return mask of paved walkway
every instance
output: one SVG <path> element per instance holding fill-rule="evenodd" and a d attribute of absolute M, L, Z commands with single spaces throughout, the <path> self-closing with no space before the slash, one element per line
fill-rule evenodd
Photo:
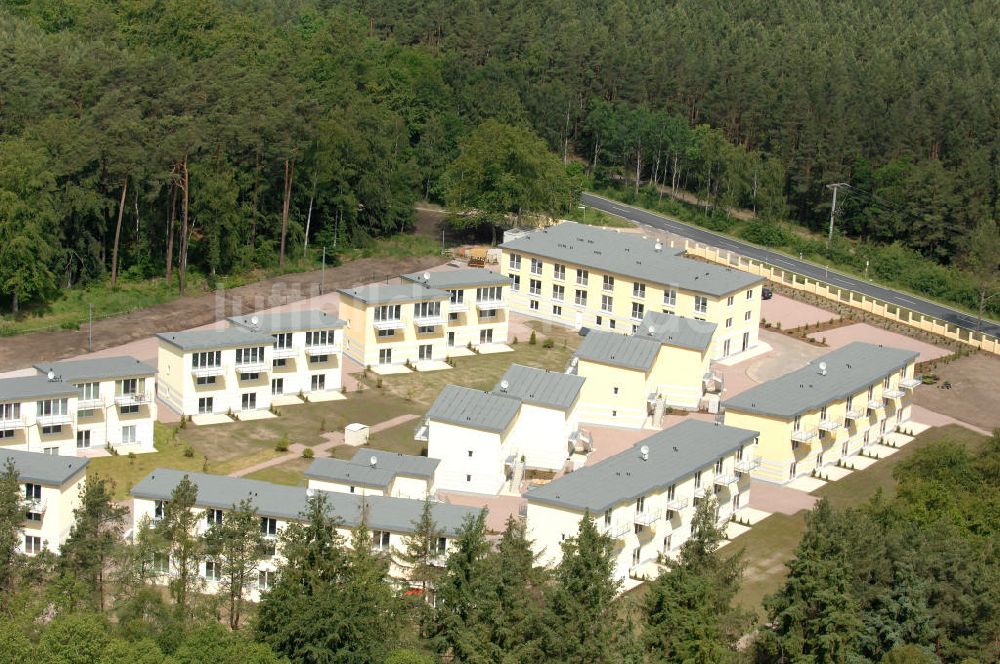
<path fill-rule="evenodd" d="M 294 443 L 289 446 L 288 453 L 254 465 L 231 472 L 229 477 L 243 477 L 261 470 L 277 466 L 301 457 L 307 446 L 298 443 Z M 342 431 L 326 432 L 323 437 L 327 442 L 311 447 L 316 457 L 344 443 L 344 436 Z M 413 414 L 404 414 L 370 426 L 370 433 L 377 433 L 419 418 Z"/>

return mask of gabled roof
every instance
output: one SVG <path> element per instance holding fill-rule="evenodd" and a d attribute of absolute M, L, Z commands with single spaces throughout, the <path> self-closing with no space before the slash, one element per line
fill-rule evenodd
<path fill-rule="evenodd" d="M 576 401 L 585 381 L 583 377 L 516 364 L 512 364 L 494 388 L 492 393 L 516 397 L 525 403 L 563 410 L 568 410 Z"/>
<path fill-rule="evenodd" d="M 682 256 L 683 250 L 663 247 L 657 250 L 655 241 L 630 233 L 619 233 L 572 222 L 562 223 L 535 231 L 500 245 L 505 252 L 522 252 L 587 267 L 653 284 L 675 286 L 685 290 L 719 296 L 745 289 L 762 282 L 763 278 L 739 270 L 700 262 Z"/>
<path fill-rule="evenodd" d="M 784 418 L 789 418 L 821 407 L 831 402 L 856 394 L 906 366 L 918 356 L 917 352 L 860 342 L 853 343 L 814 359 L 802 368 L 751 388 L 723 402 L 726 409 Z M 825 374 L 820 371 L 820 363 L 826 364 Z"/>
<path fill-rule="evenodd" d="M 116 356 L 78 360 L 73 360 L 35 364 L 34 368 L 45 376 L 50 370 L 64 382 L 85 381 L 97 381 L 110 379 L 145 376 L 151 376 L 156 374 L 156 369 L 149 365 L 131 356 Z"/>
<path fill-rule="evenodd" d="M 428 419 L 482 430 L 494 433 L 500 433 L 506 430 L 518 414 L 521 404 L 520 399 L 509 396 L 492 393 L 454 385 L 446 385 L 432 405 L 427 415 Z"/>
<path fill-rule="evenodd" d="M 8 449 L 0 449 L 0 471 L 2 473 L 8 459 L 12 461 L 18 473 L 20 482 L 28 482 L 49 485 L 60 486 L 83 470 L 90 460 L 86 458 L 82 458 L 62 456 Z"/>
<path fill-rule="evenodd" d="M 424 279 L 424 273 L 412 273 L 403 275 L 402 279 L 428 286 L 435 289 L 450 289 L 480 287 L 499 285 L 508 285 L 512 282 L 510 278 L 490 270 L 479 268 L 466 268 L 462 269 L 426 272 L 430 279 Z"/>
<path fill-rule="evenodd" d="M 659 491 L 690 476 L 697 471 L 709 467 L 720 458 L 753 441 L 759 434 L 754 431 L 691 419 L 687 419 L 681 423 L 657 433 L 637 443 L 631 448 L 621 453 L 563 476 L 545 485 L 530 489 L 525 496 L 528 501 L 599 514 L 612 507 L 655 491 Z M 640 450 L 644 445 L 649 447 L 648 459 L 643 459 Z"/>
<path fill-rule="evenodd" d="M 152 500 L 170 500 L 173 489 L 185 475 L 198 487 L 197 506 L 203 508 L 228 509 L 246 499 L 264 516 L 285 520 L 298 520 L 307 506 L 308 489 L 253 480 L 159 468 L 148 475 L 132 489 L 132 495 L 137 498 Z M 355 527 L 361 523 L 364 511 L 367 526 L 372 529 L 404 533 L 412 532 L 423 510 L 424 501 L 402 498 L 379 496 L 363 496 L 347 493 L 325 492 L 331 513 L 343 521 L 346 527 Z M 460 529 L 465 519 L 478 513 L 476 509 L 451 504 L 433 503 L 432 514 L 438 527 L 451 536 Z"/>
<path fill-rule="evenodd" d="M 315 479 L 385 488 L 398 476 L 416 477 L 426 479 L 432 478 L 440 460 L 426 457 L 406 455 L 361 447 L 350 461 L 331 458 L 323 458 L 315 459 L 305 473 L 306 477 Z M 372 457 L 376 459 L 375 465 L 370 464 Z"/>
<path fill-rule="evenodd" d="M 410 282 L 403 284 L 371 284 L 348 289 L 337 289 L 341 294 L 370 305 L 392 304 L 422 301 L 444 300 L 450 297 L 448 292 Z"/>
<path fill-rule="evenodd" d="M 78 390 L 73 384 L 57 380 L 49 381 L 45 375 L 35 375 L 0 379 L 0 402 L 11 401 L 32 400 L 44 398 L 66 397 L 76 395 Z"/>
<path fill-rule="evenodd" d="M 163 342 L 174 346 L 184 351 L 200 351 L 256 345 L 272 345 L 274 340 L 269 335 L 252 332 L 240 327 L 229 327 L 231 328 L 196 330 L 178 332 L 158 333 L 154 335 Z"/>
<path fill-rule="evenodd" d="M 652 368 L 661 348 L 661 344 L 654 339 L 626 335 L 598 330 L 591 330 L 576 350 L 575 356 L 583 360 L 636 370 L 648 371 Z"/>
<path fill-rule="evenodd" d="M 320 310 L 312 309 L 301 311 L 291 311 L 268 314 L 250 314 L 242 316 L 229 317 L 228 321 L 240 327 L 254 332 L 270 334 L 315 330 L 342 328 L 346 325 L 345 321 Z M 253 318 L 257 319 L 255 326 Z"/>
<path fill-rule="evenodd" d="M 651 311 L 645 314 L 642 322 L 633 336 L 654 339 L 665 345 L 701 351 L 708 349 L 711 344 L 713 336 L 717 328 L 717 324 L 667 313 Z"/>

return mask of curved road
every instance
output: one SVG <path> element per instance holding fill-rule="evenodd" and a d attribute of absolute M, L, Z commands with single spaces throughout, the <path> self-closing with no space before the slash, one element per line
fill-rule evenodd
<path fill-rule="evenodd" d="M 596 209 L 706 244 L 727 250 L 837 286 L 859 292 L 874 298 L 942 320 L 971 331 L 977 331 L 978 321 L 976 317 L 924 299 L 877 285 L 836 271 L 753 245 L 632 206 L 589 193 L 582 193 L 581 202 Z M 984 318 L 981 329 L 983 333 L 1000 338 L 1000 324 Z"/>

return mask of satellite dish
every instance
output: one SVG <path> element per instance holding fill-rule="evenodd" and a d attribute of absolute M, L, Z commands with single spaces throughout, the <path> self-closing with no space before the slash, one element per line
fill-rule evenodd
<path fill-rule="evenodd" d="M 428 282 L 431 276 L 429 272 L 425 272 L 423 275 L 423 279 Z"/>
<path fill-rule="evenodd" d="M 49 370 L 47 374 L 47 377 L 49 381 L 53 381 L 55 379 L 55 375 L 54 371 L 50 370 Z"/>
<path fill-rule="evenodd" d="M 647 445 L 643 445 L 640 449 L 640 451 L 641 455 L 644 460 L 648 459 L 649 453 L 649 448 Z"/>
<path fill-rule="evenodd" d="M 649 326 L 648 331 L 650 335 L 654 334 L 655 330 L 655 326 Z"/>
<path fill-rule="evenodd" d="M 571 366 L 577 366 L 578 364 L 579 358 L 575 356 L 570 361 Z"/>
<path fill-rule="evenodd" d="M 505 379 L 502 379 L 500 383 L 500 387 L 502 391 L 507 391 L 509 387 L 509 381 Z"/>
<path fill-rule="evenodd" d="M 826 375 L 827 369 L 827 363 L 825 362 L 820 362 L 819 365 L 819 371 L 821 375 Z"/>
<path fill-rule="evenodd" d="M 259 324 L 259 320 L 258 316 L 254 315 L 255 316 L 252 316 L 250 320 L 251 324 L 253 327 L 257 327 Z"/>
<path fill-rule="evenodd" d="M 315 489 L 311 488 L 307 488 L 306 493 L 307 497 L 313 497 L 315 493 Z"/>
<path fill-rule="evenodd" d="M 373 455 L 370 458 L 370 465 L 374 468 L 377 464 L 377 456 Z"/>
<path fill-rule="evenodd" d="M 655 244 L 655 250 L 658 251 L 662 250 L 662 243 L 659 241 L 658 240 Z"/>

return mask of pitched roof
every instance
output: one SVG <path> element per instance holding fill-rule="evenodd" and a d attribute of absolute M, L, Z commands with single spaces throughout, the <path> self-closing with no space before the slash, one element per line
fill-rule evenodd
<path fill-rule="evenodd" d="M 424 279 L 424 273 L 413 273 L 401 275 L 403 279 L 428 286 L 437 289 L 453 289 L 465 287 L 482 287 L 496 285 L 507 285 L 511 283 L 511 278 L 490 270 L 479 268 L 466 268 L 462 269 L 427 272 L 429 279 Z"/>
<path fill-rule="evenodd" d="M 442 300 L 447 299 L 451 296 L 445 291 L 420 285 L 413 282 L 408 282 L 404 284 L 370 284 L 348 289 L 338 289 L 338 292 L 346 296 L 371 305 L 390 304 L 434 300 Z"/>
<path fill-rule="evenodd" d="M 341 328 L 347 325 L 345 321 L 320 310 L 313 309 L 264 314 L 252 314 L 231 317 L 227 319 L 231 323 L 251 331 L 270 334 L 311 330 Z M 252 320 L 257 319 L 256 326 Z"/>
<path fill-rule="evenodd" d="M 50 382 L 45 375 L 35 375 L 0 379 L 0 402 L 9 401 L 29 400 L 41 398 L 64 397 L 76 395 L 78 391 L 76 387 L 70 383 L 56 380 Z"/>
<path fill-rule="evenodd" d="M 882 380 L 888 375 L 903 368 L 918 356 L 917 352 L 861 342 L 855 342 L 814 359 L 801 368 L 747 390 L 724 402 L 724 408 L 786 418 L 817 409 L 833 401 L 853 395 Z M 820 363 L 826 363 L 826 371 L 823 375 L 819 368 Z"/>
<path fill-rule="evenodd" d="M 526 403 L 563 410 L 568 410 L 576 401 L 585 381 L 583 377 L 516 364 L 512 364 L 493 389 L 493 393 L 517 397 Z M 505 381 L 507 386 L 503 387 Z"/>
<path fill-rule="evenodd" d="M 426 457 L 406 455 L 361 447 L 350 461 L 332 458 L 316 458 L 305 472 L 305 477 L 338 482 L 351 483 L 360 485 L 385 488 L 398 476 L 405 476 L 431 479 L 440 460 Z M 370 464 L 373 457 L 377 460 L 375 465 Z"/>
<path fill-rule="evenodd" d="M 47 374 L 50 370 L 62 380 L 67 382 L 82 381 L 97 381 L 105 379 L 140 376 L 150 376 L 156 374 L 156 369 L 149 365 L 131 356 L 115 356 L 87 359 L 34 364 L 34 368 L 42 374 Z"/>
<path fill-rule="evenodd" d="M 306 507 L 309 490 L 304 488 L 280 485 L 261 481 L 159 468 L 149 474 L 133 488 L 132 495 L 137 498 L 168 501 L 174 488 L 186 474 L 198 488 L 197 507 L 227 509 L 248 498 L 261 515 L 286 520 L 298 520 Z M 332 514 L 341 519 L 348 528 L 358 526 L 362 519 L 362 510 L 366 511 L 366 523 L 369 528 L 404 533 L 413 532 L 413 523 L 419 519 L 423 509 L 423 501 L 403 498 L 379 496 L 363 496 L 347 493 L 325 492 Z M 439 528 L 451 535 L 455 534 L 467 516 L 474 516 L 478 509 L 435 502 L 432 506 L 432 514 Z"/>
<path fill-rule="evenodd" d="M 528 234 L 500 245 L 507 252 L 523 252 L 578 265 L 659 285 L 671 285 L 690 291 L 718 296 L 741 290 L 762 282 L 763 278 L 735 269 L 700 262 L 682 256 L 683 250 L 663 247 L 657 251 L 655 242 L 630 233 L 619 233 L 571 222 L 564 222 Z"/>
<path fill-rule="evenodd" d="M 626 451 L 565 475 L 545 485 L 530 489 L 525 496 L 529 502 L 536 502 L 598 514 L 620 503 L 630 501 L 651 492 L 665 488 L 711 465 L 721 457 L 752 441 L 759 434 L 754 431 L 691 419 L 682 422 L 640 441 Z M 642 446 L 649 446 L 648 458 L 643 460 L 640 450 Z"/>
<path fill-rule="evenodd" d="M 498 433 L 505 431 L 510 425 L 519 412 L 521 400 L 513 397 L 454 385 L 446 385 L 433 403 L 427 415 L 428 419 Z"/>
<path fill-rule="evenodd" d="M 665 345 L 701 351 L 705 351 L 710 345 L 717 327 L 715 323 L 659 312 L 651 311 L 646 313 L 634 336 L 654 339 Z"/>
<path fill-rule="evenodd" d="M 576 357 L 588 361 L 631 369 L 646 371 L 651 369 L 661 348 L 661 344 L 653 339 L 633 336 L 598 330 L 591 330 L 574 353 Z"/>
<path fill-rule="evenodd" d="M 161 340 L 184 351 L 195 351 L 228 348 L 247 345 L 273 345 L 273 340 L 269 335 L 252 332 L 241 327 L 229 327 L 231 328 L 196 330 L 177 332 L 158 333 L 154 335 Z"/>
<path fill-rule="evenodd" d="M 18 472 L 20 481 L 51 485 L 62 485 L 86 467 L 90 459 L 45 454 L 37 452 L 32 452 L 8 449 L 0 449 L 0 473 L 10 458 Z"/>

